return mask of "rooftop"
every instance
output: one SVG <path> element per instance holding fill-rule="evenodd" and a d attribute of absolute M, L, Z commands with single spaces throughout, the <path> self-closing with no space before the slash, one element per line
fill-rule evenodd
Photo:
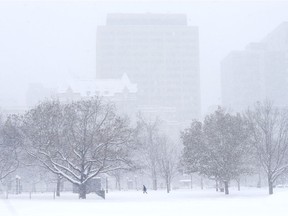
<path fill-rule="evenodd" d="M 161 14 L 145 13 L 141 14 L 125 13 L 115 13 L 111 14 L 108 14 L 107 19 L 107 25 L 183 25 L 187 25 L 187 18 L 185 14 Z"/>
<path fill-rule="evenodd" d="M 117 93 L 122 93 L 122 92 L 127 90 L 132 93 L 136 93 L 137 91 L 137 84 L 131 83 L 130 79 L 128 78 L 127 74 L 123 74 L 123 76 L 119 79 L 107 79 L 85 80 L 74 80 L 70 82 L 59 87 L 58 90 L 59 93 L 64 93 L 70 90 L 71 92 L 71 90 L 76 93 L 80 93 L 81 96 L 93 96 L 97 95 L 102 96 L 113 96 Z"/>

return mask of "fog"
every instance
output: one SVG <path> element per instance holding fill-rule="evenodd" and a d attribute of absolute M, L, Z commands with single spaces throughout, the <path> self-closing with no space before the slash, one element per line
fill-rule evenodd
<path fill-rule="evenodd" d="M 69 215 L 102 212 L 109 214 L 110 210 L 132 216 L 141 209 L 141 214 L 176 215 L 180 206 L 183 211 L 195 211 L 195 205 L 185 205 L 194 201 L 198 206 L 197 212 L 214 212 L 227 215 L 233 212 L 242 215 L 256 211 L 262 215 L 276 211 L 285 212 L 288 189 L 288 2 L 228 1 L 135 1 L 39 1 L 5 2 L 0 0 L 0 198 L 12 200 L 0 202 L 0 215 L 36 215 L 31 213 L 51 215 L 64 211 Z M 96 199 L 84 208 L 77 200 L 76 193 L 79 199 Z M 53 200 L 63 200 L 54 208 L 47 208 L 53 195 Z M 113 208 L 103 208 L 100 197 L 113 204 Z M 280 194 L 268 200 L 264 193 L 271 195 L 275 192 Z M 233 194 L 230 200 L 221 198 L 221 192 L 226 195 Z M 256 203 L 265 199 L 265 207 L 261 209 Z M 72 200 L 72 208 L 66 212 L 65 205 Z M 221 201 L 216 206 L 210 205 L 213 200 Z M 32 204 L 34 199 L 42 199 L 37 205 Z M 134 206 L 127 211 L 127 204 Z M 156 209 L 151 211 L 151 202 Z"/>
<path fill-rule="evenodd" d="M 95 78 L 96 72 L 96 32 L 97 26 L 106 24 L 106 16 L 110 13 L 182 13 L 187 15 L 189 26 L 199 26 L 201 93 L 202 113 L 206 112 L 210 106 L 221 104 L 220 83 L 220 62 L 231 50 L 243 50 L 249 42 L 258 42 L 283 22 L 288 20 L 288 2 L 194 2 L 162 1 L 156 2 L 148 1 L 136 2 L 132 1 L 84 2 L 35 2 L 0 2 L 0 107 L 26 107 L 26 93 L 28 84 L 37 82 L 49 87 L 54 87 L 68 80 L 76 78 Z"/>

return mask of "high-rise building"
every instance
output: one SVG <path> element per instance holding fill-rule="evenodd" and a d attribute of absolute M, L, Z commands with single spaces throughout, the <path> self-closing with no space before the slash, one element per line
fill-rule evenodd
<path fill-rule="evenodd" d="M 200 89 L 199 56 L 198 27 L 187 26 L 187 19 L 185 15 L 181 14 L 109 14 L 107 18 L 107 25 L 97 27 L 96 72 L 96 77 L 101 79 L 114 78 L 120 78 L 125 72 L 133 83 L 137 83 L 138 88 L 137 97 L 137 104 L 140 110 L 142 106 L 147 110 L 169 110 L 169 116 L 174 109 L 175 111 L 175 121 L 191 121 L 191 118 L 200 118 Z"/>
<path fill-rule="evenodd" d="M 278 107 L 288 106 L 288 23 L 286 22 L 278 26 L 274 31 L 269 34 L 259 43 L 252 43 L 247 46 L 245 50 L 241 51 L 233 51 L 223 60 L 221 65 L 222 87 L 222 105 L 234 111 L 242 111 L 247 108 L 253 106 L 258 101 L 262 101 L 267 99 L 273 102 Z"/>

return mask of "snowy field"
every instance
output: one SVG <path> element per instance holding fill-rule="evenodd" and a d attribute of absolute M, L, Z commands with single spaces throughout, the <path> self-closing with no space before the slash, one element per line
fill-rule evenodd
<path fill-rule="evenodd" d="M 95 216 L 151 216 L 198 216 L 202 215 L 213 216 L 259 216 L 269 216 L 273 215 L 278 216 L 288 216 L 288 189 L 275 189 L 275 194 L 271 196 L 267 195 L 267 189 L 248 189 L 242 189 L 241 192 L 231 189 L 231 195 L 226 196 L 222 193 L 217 193 L 213 190 L 175 190 L 168 194 L 164 191 L 148 191 L 148 194 L 144 194 L 140 191 L 109 192 L 105 201 L 93 194 L 88 195 L 87 200 L 79 200 L 75 194 L 67 193 L 62 193 L 61 198 L 53 199 L 53 194 L 46 193 L 44 194 L 33 194 L 30 201 L 29 194 L 13 195 L 9 195 L 9 199 L 4 199 L 4 195 L 1 193 L 0 206 L 0 216 Z"/>

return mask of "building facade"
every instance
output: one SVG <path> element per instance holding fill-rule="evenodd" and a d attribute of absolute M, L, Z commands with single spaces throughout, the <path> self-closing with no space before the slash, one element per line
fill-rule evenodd
<path fill-rule="evenodd" d="M 72 80 L 68 83 L 58 87 L 57 92 L 53 97 L 64 103 L 69 103 L 71 102 L 94 97 L 99 97 L 106 101 L 113 102 L 116 107 L 118 112 L 122 114 L 128 114 L 129 117 L 134 117 L 136 112 L 137 88 L 137 84 L 131 82 L 127 74 L 123 74 L 119 79 L 99 79 L 91 80 L 93 79 L 85 80 Z"/>
<path fill-rule="evenodd" d="M 223 106 L 235 111 L 242 111 L 254 105 L 257 101 L 263 101 L 267 99 L 273 102 L 277 106 L 282 107 L 288 106 L 288 23 L 285 22 L 280 25 L 272 32 L 268 35 L 259 43 L 252 43 L 247 46 L 245 50 L 232 52 L 221 62 L 221 70 L 222 102 Z"/>
<path fill-rule="evenodd" d="M 119 78 L 122 74 L 126 73 L 132 81 L 138 85 L 137 100 L 138 109 L 141 111 L 141 107 L 150 112 L 160 112 L 167 110 L 169 114 L 174 109 L 175 121 L 191 121 L 191 118 L 200 118 L 200 89 L 199 56 L 198 27 L 187 26 L 187 19 L 185 15 L 181 14 L 151 14 L 110 14 L 107 18 L 107 24 L 104 26 L 99 26 L 97 30 L 96 69 L 96 77 L 101 79 L 114 78 Z"/>

